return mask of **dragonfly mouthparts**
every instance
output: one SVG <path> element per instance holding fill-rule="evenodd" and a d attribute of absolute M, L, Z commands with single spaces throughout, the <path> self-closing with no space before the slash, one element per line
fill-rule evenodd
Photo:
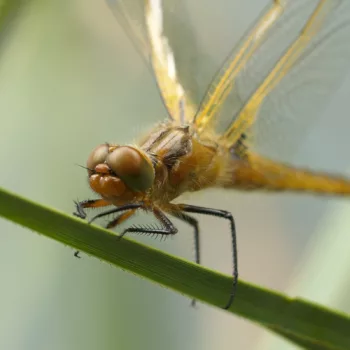
<path fill-rule="evenodd" d="M 105 163 L 100 164 L 96 165 L 95 169 L 94 169 L 96 173 L 101 174 L 110 174 L 111 170 L 109 166 Z"/>

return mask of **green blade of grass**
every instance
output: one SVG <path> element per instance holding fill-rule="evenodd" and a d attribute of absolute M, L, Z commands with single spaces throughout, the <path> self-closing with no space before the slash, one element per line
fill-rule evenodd
<path fill-rule="evenodd" d="M 117 266 L 179 292 L 217 307 L 221 307 L 226 304 L 232 282 L 232 278 L 211 270 L 125 238 L 118 240 L 115 234 L 102 228 L 90 225 L 79 219 L 40 205 L 18 196 L 0 188 L 0 215 L 5 218 L 39 233 Z M 350 317 L 333 310 L 326 309 L 301 299 L 292 299 L 281 294 L 239 281 L 236 298 L 229 311 L 260 324 L 264 327 L 277 333 L 309 349 L 350 349 Z"/>

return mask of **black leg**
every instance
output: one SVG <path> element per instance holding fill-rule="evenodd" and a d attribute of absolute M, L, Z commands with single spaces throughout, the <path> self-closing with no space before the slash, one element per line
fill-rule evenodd
<path fill-rule="evenodd" d="M 112 205 L 104 200 L 87 200 L 85 201 L 79 202 L 75 202 L 77 211 L 73 214 L 83 219 L 87 218 L 86 217 L 86 214 L 84 210 L 84 208 L 95 208 L 110 205 Z M 114 208 L 110 210 L 103 212 L 95 216 L 91 219 L 90 218 L 89 223 L 91 223 L 98 218 L 111 214 L 132 209 L 136 209 L 140 208 L 144 204 L 140 203 L 136 203 L 132 204 L 119 207 Z M 77 258 L 81 258 L 79 255 L 79 251 L 75 251 L 74 256 Z M 114 219 L 111 223 L 115 221 Z"/>
<path fill-rule="evenodd" d="M 127 220 L 136 213 L 136 209 L 130 209 L 132 210 L 128 210 L 123 213 L 119 215 L 108 223 L 106 226 L 107 229 L 111 229 L 119 225 Z"/>
<path fill-rule="evenodd" d="M 76 212 L 75 212 L 72 214 L 80 218 L 84 219 L 86 218 L 86 214 L 84 210 L 86 208 L 95 208 L 108 206 L 112 205 L 111 203 L 103 199 L 98 199 L 94 200 L 85 200 L 80 202 L 76 201 L 74 202 L 76 207 Z"/>
<path fill-rule="evenodd" d="M 198 220 L 193 217 L 182 212 L 178 214 L 176 213 L 172 213 L 173 216 L 189 224 L 194 230 L 194 235 L 195 253 L 195 262 L 200 265 L 200 244 L 199 229 Z"/>
<path fill-rule="evenodd" d="M 76 212 L 73 212 L 73 216 L 74 215 L 82 219 L 84 219 L 86 218 L 86 214 L 84 210 L 84 208 L 91 208 L 105 206 L 106 201 L 99 199 L 95 200 L 90 200 L 78 201 L 74 201 L 76 208 Z M 80 252 L 78 250 L 74 252 L 74 256 L 77 258 L 82 258 L 79 255 Z"/>
<path fill-rule="evenodd" d="M 76 209 L 76 211 L 72 214 L 82 219 L 85 219 L 86 217 L 86 213 L 85 213 L 83 205 L 86 201 L 78 202 L 79 201 L 74 201 L 74 202 Z"/>
<path fill-rule="evenodd" d="M 237 249 L 237 243 L 235 225 L 233 217 L 231 213 L 227 211 L 216 209 L 207 208 L 184 204 L 178 206 L 185 212 L 194 213 L 208 215 L 224 218 L 230 221 L 231 235 L 232 242 L 233 262 L 233 282 L 229 299 L 224 309 L 229 309 L 233 301 L 235 296 L 238 278 L 238 272 Z"/>
<path fill-rule="evenodd" d="M 174 225 L 164 213 L 158 209 L 153 209 L 153 213 L 160 223 L 162 227 L 153 227 L 149 226 L 147 227 L 137 226 L 133 226 L 128 228 L 123 231 L 119 237 L 120 238 L 121 238 L 127 233 L 143 233 L 147 234 L 164 235 L 172 235 L 177 233 L 178 231 L 176 227 Z"/>
<path fill-rule="evenodd" d="M 143 203 L 131 203 L 133 204 L 128 204 L 123 206 L 117 207 L 114 208 L 103 212 L 96 215 L 91 219 L 89 220 L 89 224 L 90 224 L 97 219 L 101 217 L 129 210 L 136 209 L 143 207 Z"/>
<path fill-rule="evenodd" d="M 194 228 L 194 234 L 195 254 L 195 262 L 200 265 L 200 242 L 199 231 L 198 220 L 193 217 L 182 212 L 177 215 L 176 214 L 172 214 L 179 219 L 187 223 Z M 191 304 L 194 307 L 196 304 L 196 299 L 192 299 Z"/>

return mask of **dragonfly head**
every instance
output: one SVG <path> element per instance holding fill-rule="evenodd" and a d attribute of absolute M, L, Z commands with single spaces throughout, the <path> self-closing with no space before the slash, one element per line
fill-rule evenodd
<path fill-rule="evenodd" d="M 90 155 L 87 161 L 87 165 L 89 176 L 90 187 L 102 196 L 109 199 L 114 200 L 120 199 L 120 201 L 132 199 L 137 194 L 139 195 L 151 188 L 153 184 L 155 176 L 155 171 L 149 156 L 135 147 L 129 146 L 124 146 L 103 144 L 96 147 Z"/>

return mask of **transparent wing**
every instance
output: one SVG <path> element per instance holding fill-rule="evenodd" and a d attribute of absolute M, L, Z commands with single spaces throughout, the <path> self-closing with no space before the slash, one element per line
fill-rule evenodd
<path fill-rule="evenodd" d="M 243 103 L 242 99 L 238 98 L 236 80 L 249 62 L 266 39 L 276 23 L 283 14 L 284 7 L 280 1 L 274 1 L 265 9 L 258 20 L 244 36 L 236 47 L 230 52 L 225 61 L 214 77 L 208 88 L 195 116 L 195 123 L 200 133 L 214 126 L 214 122 L 216 127 L 220 126 L 223 128 L 224 121 L 222 117 L 231 110 L 231 116 L 234 112 L 234 108 L 239 108 Z M 236 98 L 232 101 L 232 94 L 236 94 Z"/>
<path fill-rule="evenodd" d="M 270 157 L 287 159 L 294 150 L 300 139 L 307 131 L 308 126 L 313 123 L 324 105 L 350 65 L 350 41 L 349 2 L 345 0 L 290 0 L 289 2 L 275 1 L 267 8 L 253 27 L 245 36 L 242 41 L 230 54 L 223 67 L 219 72 L 200 106 L 195 120 L 200 131 L 204 132 L 215 123 L 216 129 L 223 133 L 222 139 L 229 148 L 233 145 L 245 134 L 250 147 Z M 240 101 L 230 96 L 240 96 Z"/>
<path fill-rule="evenodd" d="M 290 56 L 274 80 L 264 93 L 266 97 L 262 101 L 256 120 L 250 129 L 251 145 L 253 150 L 276 160 L 293 161 L 299 146 L 306 138 L 315 123 L 329 102 L 333 94 L 340 86 L 350 67 L 350 2 L 346 1 L 334 1 L 320 2 L 319 12 L 314 12 L 315 17 L 311 17 L 306 28 L 289 52 Z M 243 91 L 248 91 L 246 82 L 250 80 L 242 75 L 239 85 Z M 255 72 L 249 68 L 245 71 L 252 76 Z"/>
<path fill-rule="evenodd" d="M 179 124 L 185 124 L 190 122 L 193 118 L 195 108 L 191 105 L 189 97 L 187 97 L 178 77 L 173 50 L 170 46 L 168 38 L 164 34 L 164 25 L 163 21 L 164 11 L 161 0 L 146 0 L 142 1 L 136 0 L 107 0 L 107 3 L 120 24 L 138 51 L 152 70 L 160 93 L 169 116 L 175 122 Z"/>

